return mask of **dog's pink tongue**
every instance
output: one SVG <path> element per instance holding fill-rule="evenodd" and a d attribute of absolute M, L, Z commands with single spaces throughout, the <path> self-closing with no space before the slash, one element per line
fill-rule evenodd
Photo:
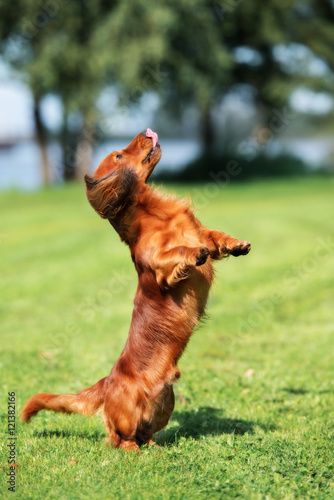
<path fill-rule="evenodd" d="M 155 147 L 158 142 L 158 137 L 157 133 L 153 132 L 149 127 L 146 131 L 146 136 L 150 138 L 152 138 L 153 142 L 153 148 Z"/>

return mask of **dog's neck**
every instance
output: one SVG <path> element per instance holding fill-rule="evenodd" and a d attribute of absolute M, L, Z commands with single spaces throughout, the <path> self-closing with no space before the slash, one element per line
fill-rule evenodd
<path fill-rule="evenodd" d="M 122 241 L 123 241 L 131 248 L 136 242 L 138 238 L 139 232 L 139 226 L 135 218 L 135 211 L 134 207 L 130 207 L 120 213 L 116 219 L 109 219 L 109 221 L 112 226 L 119 235 Z"/>
<path fill-rule="evenodd" d="M 123 241 L 131 248 L 137 241 L 140 231 L 140 227 L 138 219 L 138 207 L 142 205 L 149 192 L 154 192 L 147 184 L 142 184 L 136 193 L 132 195 L 124 209 L 119 212 L 116 218 L 108 220 L 119 235 L 122 241 Z"/>

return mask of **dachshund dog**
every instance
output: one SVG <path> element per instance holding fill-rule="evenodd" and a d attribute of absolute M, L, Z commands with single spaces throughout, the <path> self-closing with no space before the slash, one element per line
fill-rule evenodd
<path fill-rule="evenodd" d="M 157 134 L 148 129 L 135 137 L 125 149 L 109 154 L 99 165 L 92 177 L 85 176 L 87 197 L 94 210 L 103 218 L 107 219 L 130 249 L 132 259 L 138 275 L 138 285 L 134 301 L 134 307 L 128 339 L 120 357 L 109 374 L 94 385 L 75 394 L 58 395 L 47 393 L 38 394 L 29 399 L 25 405 L 22 414 L 23 421 L 27 422 L 41 410 L 49 410 L 66 413 L 77 413 L 89 416 L 101 410 L 108 433 L 108 441 L 115 447 L 130 450 L 138 450 L 143 443 L 154 444 L 153 435 L 167 425 L 174 408 L 173 384 L 179 379 L 180 373 L 177 364 L 188 342 L 194 328 L 204 313 L 210 287 L 214 276 L 212 262 L 230 255 L 236 256 L 248 254 L 251 243 L 233 238 L 222 232 L 205 228 L 194 215 L 188 203 L 162 194 L 148 185 L 147 181 L 161 156 L 161 150 Z"/>

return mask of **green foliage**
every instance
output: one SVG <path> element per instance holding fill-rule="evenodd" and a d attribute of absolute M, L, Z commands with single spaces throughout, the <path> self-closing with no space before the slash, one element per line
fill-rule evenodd
<path fill-rule="evenodd" d="M 101 418 L 42 413 L 28 426 L 16 421 L 17 451 L 17 498 L 61 498 L 72 499 L 123 498 L 134 499 L 235 498 L 248 500 L 271 499 L 332 499 L 334 494 L 333 422 L 333 297 L 334 253 L 332 208 L 333 204 L 333 178 L 314 177 L 225 186 L 213 191 L 205 184 L 201 187 L 179 186 L 175 191 L 182 197 L 188 192 L 194 200 L 200 220 L 208 226 L 251 241 L 253 250 L 247 257 L 233 258 L 216 264 L 217 274 L 208 307 L 209 317 L 194 334 L 180 364 L 182 376 L 176 387 L 176 408 L 168 427 L 156 436 L 161 448 L 144 448 L 140 456 L 108 448 L 104 445 L 105 430 Z M 30 194 L 6 193 L 0 197 L 1 293 L 1 360 L 2 402 L 1 489 L 3 498 L 8 498 L 5 473 L 8 469 L 6 392 L 16 391 L 18 413 L 27 398 L 37 391 L 75 392 L 106 375 L 122 350 L 128 331 L 136 286 L 136 274 L 128 251 L 111 228 L 92 211 L 81 186 L 69 185 L 61 188 Z"/>
<path fill-rule="evenodd" d="M 167 6 L 157 2 L 141 0 L 142 1 L 128 0 L 116 4 L 114 9 L 103 19 L 95 33 L 94 40 L 94 47 L 102 66 L 113 83 L 120 84 L 120 89 L 127 93 L 133 93 L 138 86 L 142 86 L 144 92 L 143 80 L 149 76 L 147 66 L 154 70 L 166 56 L 168 49 L 168 32 L 175 21 L 174 12 Z"/>
<path fill-rule="evenodd" d="M 229 53 L 222 37 L 223 31 L 223 25 L 216 19 L 212 10 L 206 1 L 198 0 L 191 2 L 183 1 L 173 2 L 176 21 L 169 33 L 170 47 L 166 60 L 166 66 L 169 74 L 167 96 L 171 105 L 180 106 L 180 101 L 189 99 L 197 104 L 202 111 L 206 111 L 212 104 L 214 99 L 222 95 L 222 89 L 226 89 L 231 83 L 231 69 L 233 65 L 233 56 Z"/>
<path fill-rule="evenodd" d="M 64 112 L 63 130 L 60 135 L 64 151 L 65 164 L 69 156 L 65 148 L 76 151 L 80 136 L 93 144 L 93 127 L 99 118 L 96 103 L 101 91 L 109 86 L 121 97 L 125 108 L 138 104 L 143 93 L 153 91 L 160 95 L 162 106 L 175 116 L 181 116 L 189 105 L 196 106 L 199 116 L 204 151 L 211 151 L 216 139 L 212 113 L 225 96 L 246 84 L 266 126 L 271 117 L 270 110 L 286 106 L 293 90 L 302 85 L 318 90 L 332 91 L 334 61 L 332 48 L 334 41 L 332 25 L 334 14 L 333 2 L 328 1 L 271 0 L 264 3 L 259 0 L 246 1 L 168 0 L 157 2 L 153 0 L 96 1 L 92 2 L 52 0 L 42 5 L 39 0 L 19 0 L 15 5 L 9 0 L 3 0 L 0 6 L 0 24 L 1 46 L 7 60 L 24 74 L 32 90 L 37 104 L 46 94 L 55 93 L 61 98 Z M 118 105 L 115 98 L 110 108 L 103 113 L 112 117 Z M 321 71 L 312 69 L 317 56 L 323 63 Z M 77 120 L 70 121 L 68 115 L 72 112 Z M 71 138 L 70 125 L 77 129 Z"/>
<path fill-rule="evenodd" d="M 333 28 L 334 16 L 334 9 L 333 2 L 326 0 L 315 1 L 311 0 L 305 4 L 297 4 L 299 8 L 299 15 L 295 27 L 299 41 L 308 47 L 324 61 L 325 61 L 331 71 L 332 75 L 328 75 L 327 83 L 332 82 L 334 67 L 334 55 L 331 49 L 334 43 L 334 32 Z M 328 88 L 332 91 L 332 87 Z"/>
<path fill-rule="evenodd" d="M 334 13 L 329 1 L 315 2 L 310 0 L 302 5 L 295 0 L 271 1 L 264 4 L 259 0 L 248 2 L 211 2 L 196 0 L 192 2 L 171 0 L 158 3 L 151 0 L 112 2 L 107 4 L 101 1 L 86 3 L 76 0 L 69 2 L 53 1 L 43 6 L 36 0 L 21 0 L 15 6 L 8 0 L 3 0 L 0 9 L 0 31 L 3 41 L 2 46 L 9 60 L 26 73 L 34 92 L 40 95 L 50 92 L 57 92 L 70 108 L 88 113 L 92 111 L 97 95 L 106 82 L 117 84 L 127 92 L 142 84 L 146 67 L 162 64 L 167 71 L 168 77 L 160 89 L 167 97 L 170 105 L 183 99 L 195 102 L 204 110 L 237 83 L 249 83 L 257 89 L 259 101 L 280 105 L 287 101 L 293 87 L 312 76 L 298 73 L 298 66 L 291 70 L 275 57 L 274 50 L 276 46 L 298 43 L 310 48 L 333 68 L 331 47 L 333 35 L 330 23 Z M 234 56 L 238 48 L 248 48 L 257 54 L 256 59 L 240 60 Z"/>
<path fill-rule="evenodd" d="M 48 3 L 44 6 L 37 0 L 21 0 L 19 7 L 14 12 L 9 1 L 2 2 L 1 9 L 2 19 L 1 30 L 6 42 L 3 45 L 7 59 L 25 74 L 34 94 L 41 97 L 51 92 L 60 95 L 66 109 L 79 110 L 82 114 L 91 113 L 95 105 L 96 98 L 103 85 L 103 74 L 95 61 L 95 52 L 92 46 L 92 37 L 106 13 L 104 2 L 100 1 L 84 4 L 78 0 L 67 2 L 56 1 Z"/>

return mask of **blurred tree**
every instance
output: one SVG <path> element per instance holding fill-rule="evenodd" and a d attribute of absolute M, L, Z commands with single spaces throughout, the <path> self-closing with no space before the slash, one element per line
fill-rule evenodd
<path fill-rule="evenodd" d="M 233 57 L 225 44 L 222 36 L 223 32 L 223 26 L 215 17 L 214 5 L 206 0 L 195 0 L 191 2 L 184 0 L 172 0 L 168 3 L 172 6 L 175 17 L 175 21 L 169 32 L 169 48 L 165 63 L 168 74 L 165 96 L 165 100 L 174 111 L 182 111 L 186 105 L 194 102 L 200 111 L 202 142 L 204 151 L 210 150 L 214 144 L 215 134 L 212 113 L 214 107 L 232 83 L 232 70 L 234 63 Z"/>
<path fill-rule="evenodd" d="M 156 2 L 152 0 L 126 0 L 117 2 L 114 8 L 99 25 L 99 29 L 95 31 L 93 45 L 99 61 L 100 67 L 104 70 L 105 79 L 111 91 L 112 102 L 108 120 L 106 120 L 108 129 L 114 129 L 113 112 L 120 111 L 126 116 L 128 109 L 139 104 L 144 94 L 148 92 L 161 92 L 167 75 L 160 64 L 167 58 L 169 41 L 168 34 L 175 21 L 174 11 L 164 2 Z M 117 98 L 113 97 L 116 90 Z"/>
<path fill-rule="evenodd" d="M 296 41 L 308 47 L 319 57 L 323 60 L 333 74 L 334 70 L 334 0 L 310 0 L 306 2 L 297 3 L 295 7 L 295 18 L 294 29 Z M 329 79 L 322 78 L 320 82 L 320 88 L 323 88 L 324 84 L 329 83 Z M 333 93 L 333 80 L 328 87 Z"/>
<path fill-rule="evenodd" d="M 270 0 L 264 3 L 259 0 L 253 0 L 241 4 L 224 18 L 224 42 L 235 57 L 236 63 L 233 69 L 233 81 L 248 84 L 254 88 L 255 102 L 263 112 L 263 121 L 267 127 L 273 116 L 273 110 L 281 109 L 287 104 L 292 93 L 299 86 L 304 85 L 316 90 L 328 90 L 333 83 L 333 73 L 330 78 L 325 78 L 323 72 L 316 71 L 315 67 L 319 57 L 334 70 L 334 57 L 333 53 L 334 39 L 333 21 L 334 17 L 334 3 L 330 0 Z"/>
<path fill-rule="evenodd" d="M 93 2 L 78 0 L 47 0 L 44 4 L 37 0 L 2 0 L 0 7 L 0 32 L 5 58 L 25 75 L 34 95 L 36 131 L 47 176 L 46 133 L 41 114 L 41 102 L 46 94 L 53 93 L 60 97 L 63 108 L 63 122 L 60 134 L 63 148 L 63 170 L 66 180 L 89 170 L 92 147 L 97 139 L 94 127 L 98 117 L 96 103 L 102 89 L 109 85 L 116 91 L 123 109 L 139 102 L 144 94 L 151 91 L 159 93 L 166 108 L 176 115 L 181 115 L 186 107 L 194 103 L 200 113 L 203 146 L 205 151 L 211 150 L 215 137 L 212 111 L 223 98 L 242 84 L 252 88 L 256 106 L 262 109 L 263 123 L 269 126 L 286 105 L 293 90 L 303 83 L 315 89 L 323 88 L 325 78 L 312 70 L 310 61 L 318 55 L 333 75 L 333 0 L 268 0 L 265 4 L 260 0 L 192 0 L 166 0 L 159 2 L 152 0 L 97 0 Z M 109 112 L 111 116 L 116 108 L 115 100 Z M 328 76 L 327 85 L 333 84 Z"/>
<path fill-rule="evenodd" d="M 35 102 L 35 118 L 37 139 L 41 149 L 46 181 L 49 170 L 46 151 L 46 132 L 41 115 L 41 103 L 46 94 L 53 93 L 60 97 L 63 110 L 63 120 L 60 136 L 63 153 L 62 168 L 65 180 L 77 177 L 82 178 L 83 173 L 89 169 L 92 147 L 96 142 L 98 134 L 94 134 L 94 127 L 97 117 L 96 101 L 102 89 L 108 84 L 115 86 L 122 99 L 122 105 L 126 108 L 137 102 L 144 93 L 158 88 L 164 78 L 159 65 L 166 56 L 168 41 L 166 34 L 174 19 L 172 9 L 149 0 L 128 0 L 124 2 L 101 0 L 88 3 L 81 0 L 50 0 L 43 5 L 37 0 L 20 0 L 14 5 L 8 0 L 3 0 L 0 6 L 0 32 L 5 58 L 24 76 L 32 91 Z M 110 114 L 114 111 L 114 102 Z"/>
<path fill-rule="evenodd" d="M 321 88 L 324 79 L 310 70 L 312 60 L 319 51 L 310 51 L 306 47 L 314 48 L 316 37 L 314 32 L 310 44 L 307 36 L 301 37 L 296 28 L 301 22 L 300 33 L 306 32 L 304 24 L 304 11 L 308 12 L 310 23 L 312 18 L 310 7 L 316 0 L 268 0 L 265 4 L 260 0 L 246 2 L 239 0 L 222 0 L 218 1 L 200 0 L 166 0 L 157 4 L 152 0 L 129 0 L 119 2 L 98 33 L 100 43 L 114 45 L 119 48 L 113 56 L 114 65 L 110 65 L 110 56 L 106 55 L 106 65 L 115 68 L 114 80 L 118 81 L 129 96 L 136 94 L 133 89 L 143 88 L 147 66 L 151 64 L 151 69 L 158 65 L 164 78 L 155 85 L 167 110 L 179 117 L 187 106 L 194 103 L 200 111 L 201 120 L 202 140 L 205 151 L 211 150 L 216 138 L 212 111 L 223 98 L 243 83 L 253 89 L 254 103 L 262 117 L 262 126 L 279 130 L 284 127 L 289 115 L 287 105 L 292 92 L 303 83 L 315 89 Z M 325 21 L 321 27 L 328 34 L 321 45 L 323 58 L 333 57 L 325 44 L 331 40 L 329 21 Z M 329 9 L 334 10 L 330 0 L 321 0 L 320 3 L 328 4 L 322 15 L 325 20 Z M 318 29 L 318 23 L 314 23 L 313 31 Z"/>
<path fill-rule="evenodd" d="M 102 0 L 86 3 L 79 0 L 50 0 L 44 4 L 36 0 L 19 0 L 14 4 L 8 0 L 3 0 L 0 6 L 0 31 L 5 59 L 21 72 L 32 90 L 35 104 L 34 111 L 37 139 L 42 151 L 44 177 L 47 182 L 50 168 L 47 163 L 46 144 L 46 133 L 41 114 L 41 101 L 49 92 L 60 96 L 63 110 L 63 121 L 60 134 L 63 152 L 63 161 L 60 167 L 65 179 L 71 179 L 89 170 L 91 150 L 93 139 L 93 124 L 96 117 L 95 105 L 96 99 L 103 85 L 103 68 L 98 63 L 98 57 L 91 42 L 93 35 L 106 15 L 112 8 L 113 3 Z"/>
<path fill-rule="evenodd" d="M 233 70 L 233 83 L 252 85 L 256 104 L 262 108 L 262 112 L 266 114 L 267 108 L 272 106 L 275 101 L 277 106 L 277 95 L 281 104 L 285 101 L 291 90 L 281 88 L 290 83 L 284 76 L 280 65 L 274 58 L 274 48 L 277 44 L 284 43 L 287 36 L 285 24 L 286 1 L 269 0 L 265 4 L 259 0 L 252 0 L 252 2 L 244 2 L 224 17 L 224 40 L 230 51 L 234 55 L 235 63 Z M 281 87 L 279 92 L 277 87 Z"/>
<path fill-rule="evenodd" d="M 233 60 L 222 42 L 221 35 L 222 25 L 216 20 L 213 6 L 206 0 L 167 0 L 158 3 L 153 0 L 128 0 L 119 3 L 97 33 L 97 43 L 102 47 L 109 45 L 118 47 L 113 56 L 113 64 L 110 64 L 110 55 L 105 53 L 106 66 L 114 70 L 114 79 L 120 83 L 128 98 L 137 97 L 146 90 L 155 90 L 159 92 L 165 106 L 176 115 L 181 115 L 188 103 L 195 103 L 201 114 L 203 145 L 207 150 L 212 146 L 214 135 L 211 115 L 212 109 L 218 96 L 224 93 L 226 85 L 231 84 L 230 69 Z M 151 84 L 147 83 L 151 75 Z"/>

